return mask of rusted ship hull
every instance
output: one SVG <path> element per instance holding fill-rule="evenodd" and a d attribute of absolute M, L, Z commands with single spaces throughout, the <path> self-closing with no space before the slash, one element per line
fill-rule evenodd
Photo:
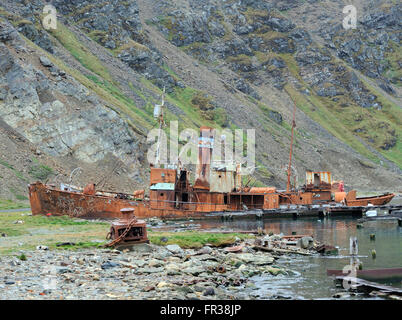
<path fill-rule="evenodd" d="M 190 171 L 175 164 L 167 168 L 158 166 L 150 165 L 150 175 L 149 194 L 145 200 L 145 190 L 136 190 L 131 194 L 97 191 L 94 184 L 89 184 L 81 190 L 77 187 L 61 184 L 59 189 L 51 185 L 45 185 L 39 182 L 29 185 L 29 196 L 33 214 L 39 214 L 66 215 L 74 217 L 91 218 L 121 218 L 121 209 L 131 207 L 135 209 L 135 217 L 140 218 L 158 217 L 170 219 L 194 217 L 206 217 L 209 213 L 229 211 L 272 210 L 298 205 L 308 206 L 313 205 L 321 205 L 334 203 L 333 192 L 335 197 L 335 201 L 350 206 L 365 206 L 371 203 L 375 205 L 388 203 L 394 195 L 385 195 L 377 197 L 361 198 L 356 198 L 356 191 L 352 190 L 346 194 L 341 183 L 334 189 L 330 172 L 306 172 L 306 184 L 300 189 L 288 185 L 286 191 L 280 191 L 273 187 L 258 188 L 254 187 L 242 186 L 242 175 L 241 164 L 232 161 L 216 163 L 212 161 L 214 141 L 213 129 L 208 127 L 201 127 L 198 148 L 199 152 L 194 185 L 190 183 Z"/>
<path fill-rule="evenodd" d="M 386 195 L 377 196 L 371 197 L 367 197 L 357 198 L 353 200 L 346 200 L 347 205 L 350 206 L 367 206 L 368 204 L 377 205 L 384 205 L 388 203 L 392 200 L 395 195 L 396 194 L 388 194 Z"/>
<path fill-rule="evenodd" d="M 109 196 L 95 195 L 88 195 L 81 193 L 65 191 L 51 188 L 41 183 L 34 183 L 29 186 L 29 198 L 33 215 L 43 215 L 50 214 L 56 216 L 67 215 L 73 217 L 89 219 L 121 219 L 122 215 L 120 210 L 124 208 L 131 207 L 135 208 L 135 216 L 138 218 L 146 218 L 155 217 L 175 219 L 191 217 L 200 217 L 206 213 L 189 210 L 163 209 L 154 209 L 150 208 L 149 201 L 145 200 L 140 201 L 134 200 L 121 199 Z"/>
<path fill-rule="evenodd" d="M 114 199 L 111 197 L 106 197 L 90 195 L 86 195 L 82 193 L 71 192 L 52 189 L 40 183 L 36 183 L 29 186 L 29 196 L 32 213 L 33 215 L 46 214 L 50 214 L 55 216 L 64 215 L 68 215 L 73 217 L 88 218 L 121 218 L 120 210 L 130 206 L 138 206 L 135 202 L 122 199 Z"/>
<path fill-rule="evenodd" d="M 289 194 L 278 193 L 273 190 L 248 190 L 253 192 L 214 193 L 207 191 L 189 192 L 186 197 L 187 201 L 183 203 L 183 193 L 165 190 L 151 191 L 151 200 L 135 200 L 131 197 L 123 197 L 130 195 L 105 193 L 86 194 L 85 192 L 75 192 L 62 190 L 37 182 L 29 186 L 29 197 L 33 215 L 44 215 L 49 214 L 57 216 L 64 215 L 89 219 L 111 219 L 122 218 L 120 210 L 132 206 L 135 210 L 135 217 L 142 218 L 158 217 L 164 219 L 201 218 L 206 217 L 208 213 L 228 211 L 244 211 L 258 209 L 276 209 L 283 205 L 309 205 L 314 204 L 313 193 L 309 192 Z M 363 202 L 360 198 L 345 199 L 348 206 L 367 206 L 369 202 L 376 206 L 388 203 L 395 195 L 391 194 L 383 196 L 364 198 Z"/>
<path fill-rule="evenodd" d="M 156 217 L 170 219 L 206 217 L 208 213 L 230 211 L 243 211 L 259 209 L 270 209 L 279 208 L 279 204 L 312 204 L 312 193 L 282 195 L 281 193 L 267 193 L 237 192 L 227 193 L 211 192 L 207 190 L 188 191 L 184 201 L 183 193 L 172 190 L 166 190 L 150 191 L 150 200 L 128 200 L 133 198 L 129 195 L 99 192 L 92 194 L 86 194 L 85 190 L 76 192 L 61 190 L 54 187 L 37 182 L 29 186 L 29 197 L 33 215 L 43 214 L 62 215 L 92 219 L 96 218 L 107 219 L 121 218 L 121 209 L 129 207 L 135 208 L 135 217 L 142 218 Z M 123 198 L 118 197 L 123 195 Z"/>

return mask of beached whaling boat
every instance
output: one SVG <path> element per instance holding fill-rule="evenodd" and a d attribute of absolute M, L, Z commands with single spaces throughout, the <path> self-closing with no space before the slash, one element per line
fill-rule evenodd
<path fill-rule="evenodd" d="M 375 197 L 356 198 L 354 190 L 347 193 L 333 190 L 330 172 L 307 172 L 305 186 L 299 190 L 280 191 L 273 187 L 253 188 L 242 186 L 239 166 L 230 165 L 215 167 L 210 165 L 209 160 L 212 149 L 203 145 L 200 148 L 195 185 L 189 183 L 189 172 L 184 169 L 159 168 L 151 166 L 150 171 L 150 193 L 145 197 L 145 190 L 138 190 L 130 194 L 96 190 L 95 185 L 89 185 L 82 190 L 64 185 L 58 186 L 39 182 L 29 185 L 29 197 L 33 214 L 69 215 L 73 217 L 94 218 L 121 218 L 120 210 L 129 207 L 135 208 L 135 215 L 139 218 L 157 217 L 166 218 L 202 217 L 209 213 L 216 212 L 257 210 L 255 209 L 271 210 L 293 205 L 307 206 L 318 204 L 342 203 L 348 206 L 358 205 L 365 206 L 369 203 L 376 204 L 384 204 L 392 200 L 393 194 Z M 201 137 L 205 134 L 210 134 L 212 129 L 204 127 L 201 130 Z"/>
<path fill-rule="evenodd" d="M 348 193 L 348 196 L 350 197 L 346 197 L 346 204 L 349 206 L 368 206 L 369 204 L 374 205 L 384 205 L 388 203 L 392 200 L 395 195 L 396 194 L 390 193 L 386 194 L 377 196 L 365 197 L 356 198 L 355 194 L 357 193 L 353 190 Z"/>
<path fill-rule="evenodd" d="M 356 192 L 345 193 L 343 189 L 343 183 L 332 183 L 331 172 L 306 172 L 306 183 L 300 190 L 296 186 L 296 181 L 292 187 L 290 181 L 292 157 L 292 143 L 291 143 L 288 173 L 287 191 L 280 191 L 273 187 L 254 188 L 242 185 L 241 165 L 237 163 L 223 159 L 216 163 L 212 160 L 212 154 L 214 143 L 214 130 L 209 127 L 201 127 L 198 148 L 198 158 L 195 181 L 193 185 L 189 182 L 190 172 L 176 163 L 163 168 L 159 164 L 159 147 L 157 151 L 156 163 L 150 166 L 150 193 L 145 197 L 145 190 L 138 190 L 130 194 L 102 191 L 96 190 L 94 183 L 88 185 L 82 190 L 63 184 L 59 186 L 37 182 L 29 185 L 29 197 L 33 214 L 69 215 L 73 217 L 92 218 L 121 218 L 121 209 L 131 207 L 135 209 L 135 216 L 139 218 L 159 217 L 164 218 L 204 217 L 209 213 L 231 211 L 246 211 L 258 209 L 267 210 L 277 209 L 294 205 L 308 206 L 317 204 L 342 203 L 348 206 L 355 203 L 367 205 L 371 198 L 356 199 Z M 157 106 L 155 113 L 159 120 L 161 129 L 163 121 L 163 96 L 162 104 Z M 383 204 L 391 200 L 393 195 L 372 198 Z M 293 118 L 292 137 L 295 124 Z"/>

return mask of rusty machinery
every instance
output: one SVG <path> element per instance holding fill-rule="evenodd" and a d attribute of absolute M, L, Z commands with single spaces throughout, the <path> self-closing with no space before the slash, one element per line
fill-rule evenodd
<path fill-rule="evenodd" d="M 119 211 L 122 213 L 122 218 L 112 223 L 110 232 L 108 233 L 107 238 L 108 240 L 112 240 L 110 243 L 106 244 L 106 247 L 110 247 L 118 244 L 121 245 L 127 245 L 139 243 L 149 243 L 147 236 L 146 224 L 144 220 L 139 220 L 135 217 L 134 212 L 135 208 L 124 208 Z"/>

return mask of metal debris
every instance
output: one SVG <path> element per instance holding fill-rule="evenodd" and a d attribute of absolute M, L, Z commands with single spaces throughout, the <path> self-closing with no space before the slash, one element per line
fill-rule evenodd
<path fill-rule="evenodd" d="M 137 220 L 134 214 L 135 208 L 124 208 L 120 210 L 123 216 L 119 221 L 112 223 L 111 230 L 107 236 L 107 239 L 111 239 L 112 241 L 104 246 L 109 247 L 116 246 L 117 244 L 121 244 L 128 245 L 126 244 L 144 243 L 149 243 L 147 236 L 146 225 L 145 221 L 141 220 Z"/>

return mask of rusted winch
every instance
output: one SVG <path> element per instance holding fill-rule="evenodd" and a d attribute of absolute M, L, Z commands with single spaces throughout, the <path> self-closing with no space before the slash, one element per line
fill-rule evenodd
<path fill-rule="evenodd" d="M 106 239 L 111 239 L 112 241 L 106 245 L 109 247 L 116 245 L 140 243 L 149 243 L 147 236 L 146 224 L 145 221 L 137 219 L 134 214 L 134 208 L 124 208 L 120 210 L 123 217 L 118 221 L 112 223 L 111 229 Z"/>

